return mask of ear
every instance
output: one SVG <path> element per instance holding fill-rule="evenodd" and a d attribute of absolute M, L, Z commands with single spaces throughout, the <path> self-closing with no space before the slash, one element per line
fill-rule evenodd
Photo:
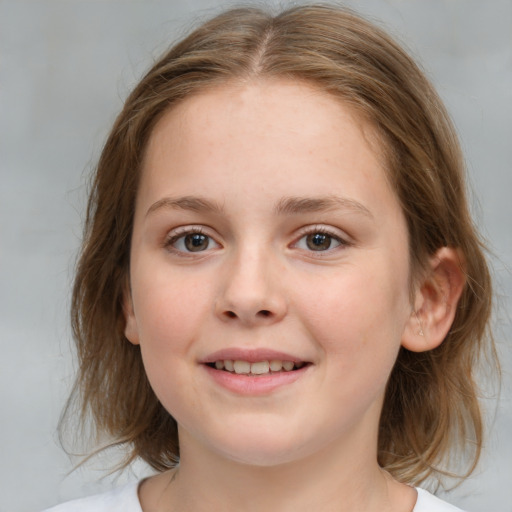
<path fill-rule="evenodd" d="M 430 260 L 426 274 L 417 285 L 414 306 L 403 333 L 402 340 L 402 346 L 410 351 L 419 352 L 427 351 L 436 348 L 443 342 L 451 327 L 455 317 L 458 302 L 464 288 L 465 282 L 464 264 L 462 256 L 457 249 L 442 247 Z"/>
<path fill-rule="evenodd" d="M 127 282 L 124 288 L 123 297 L 123 312 L 125 319 L 125 325 L 124 332 L 125 336 L 132 344 L 136 345 L 140 344 L 138 328 L 134 310 L 132 297 L 130 285 L 127 278 Z"/>

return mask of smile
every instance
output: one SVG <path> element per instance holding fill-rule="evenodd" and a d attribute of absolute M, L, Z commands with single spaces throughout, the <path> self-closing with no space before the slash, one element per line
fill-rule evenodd
<path fill-rule="evenodd" d="M 283 372 L 289 372 L 300 369 L 307 363 L 273 359 L 253 362 L 242 360 L 233 360 L 228 359 L 224 360 L 218 360 L 213 363 L 206 363 L 210 367 L 219 370 L 234 373 L 238 375 L 256 376 L 273 374 Z"/>

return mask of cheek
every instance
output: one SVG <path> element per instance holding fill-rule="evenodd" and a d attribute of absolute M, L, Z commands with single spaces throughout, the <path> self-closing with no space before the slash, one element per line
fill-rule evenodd
<path fill-rule="evenodd" d="M 140 281 L 133 286 L 134 305 L 142 348 L 163 353 L 176 351 L 177 348 L 187 346 L 194 338 L 201 325 L 201 316 L 208 305 L 208 291 L 203 283 L 177 275 L 171 275 L 167 273 L 152 275 L 150 279 Z"/>
<path fill-rule="evenodd" d="M 199 338 L 201 326 L 204 322 L 203 314 L 206 307 L 206 290 L 201 285 L 190 280 L 170 279 L 168 275 L 164 279 L 160 276 L 155 276 L 135 289 L 137 323 L 139 328 L 141 354 L 145 370 L 151 386 L 159 400 L 172 415 L 180 417 L 180 412 L 183 406 L 182 387 L 184 382 L 188 382 L 190 393 L 187 394 L 189 401 L 193 400 L 195 383 L 190 381 L 191 364 L 195 361 L 193 355 L 194 343 Z"/>
<path fill-rule="evenodd" d="M 328 276 L 324 283 L 304 283 L 302 307 L 309 312 L 302 317 L 309 319 L 308 330 L 317 334 L 323 349 L 331 354 L 338 354 L 344 358 L 349 354 L 354 357 L 361 356 L 372 360 L 382 356 L 387 352 L 394 355 L 400 344 L 402 331 L 408 316 L 409 302 L 407 279 L 395 267 L 384 261 L 376 263 L 357 266 L 351 265 L 335 276 Z"/>

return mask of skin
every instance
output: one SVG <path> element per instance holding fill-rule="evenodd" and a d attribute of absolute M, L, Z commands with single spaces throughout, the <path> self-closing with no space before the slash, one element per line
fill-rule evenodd
<path fill-rule="evenodd" d="M 258 81 L 251 83 L 224 85 L 186 100 L 161 118 L 150 139 L 137 198 L 131 254 L 130 287 L 125 299 L 126 337 L 140 346 L 147 375 L 158 398 L 178 422 L 181 456 L 179 470 L 147 479 L 139 490 L 144 511 L 261 510 L 411 511 L 417 498 L 414 489 L 393 480 L 377 465 L 377 431 L 386 383 L 401 345 L 412 350 L 427 350 L 439 344 L 449 328 L 463 283 L 455 251 L 444 248 L 431 260 L 428 275 L 418 284 L 411 304 L 407 226 L 402 210 L 388 182 L 370 127 L 345 105 L 307 85 L 280 81 Z M 308 363 L 298 380 L 265 393 L 244 396 L 216 383 L 203 363 L 215 350 L 231 349 L 276 349 Z M 191 230 L 206 236 L 204 250 L 191 252 L 185 243 Z M 311 250 L 313 234 L 326 234 L 327 250 Z M 290 198 L 330 199 L 310 210 Z M 218 207 L 204 210 L 205 200 Z M 276 211 L 287 199 L 289 208 Z"/>

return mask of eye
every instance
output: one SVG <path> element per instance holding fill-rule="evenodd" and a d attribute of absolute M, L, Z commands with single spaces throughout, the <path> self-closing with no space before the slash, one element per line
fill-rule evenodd
<path fill-rule="evenodd" d="M 167 241 L 165 245 L 174 251 L 184 253 L 192 253 L 203 252 L 209 249 L 218 248 L 219 244 L 210 237 L 199 230 L 188 230 L 188 231 L 177 233 L 171 236 Z"/>
<path fill-rule="evenodd" d="M 304 235 L 296 242 L 295 247 L 303 250 L 319 252 L 331 250 L 343 245 L 347 245 L 349 244 L 340 238 L 340 237 L 323 230 L 316 229 Z"/>

